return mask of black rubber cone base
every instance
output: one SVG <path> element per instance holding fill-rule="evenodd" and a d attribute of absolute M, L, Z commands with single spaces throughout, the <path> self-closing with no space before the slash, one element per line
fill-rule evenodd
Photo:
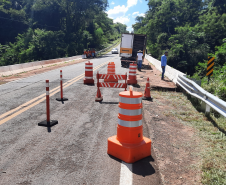
<path fill-rule="evenodd" d="M 46 120 L 44 121 L 43 121 L 39 123 L 38 122 L 38 126 L 51 127 L 59 123 L 58 122 L 57 120 L 50 120 L 49 124 Z"/>
<path fill-rule="evenodd" d="M 102 102 L 103 101 L 103 97 L 102 95 L 99 99 L 96 95 L 95 100 L 95 102 Z"/>
<path fill-rule="evenodd" d="M 154 100 L 150 97 L 143 97 L 142 100 L 146 100 L 150 101 Z"/>
<path fill-rule="evenodd" d="M 56 98 L 57 101 L 68 101 L 68 98 L 63 98 L 65 97 L 61 98 Z"/>

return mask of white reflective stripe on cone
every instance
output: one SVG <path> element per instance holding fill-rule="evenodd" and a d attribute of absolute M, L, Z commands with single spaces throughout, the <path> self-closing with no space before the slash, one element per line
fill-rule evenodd
<path fill-rule="evenodd" d="M 85 67 L 93 67 L 93 63 L 92 65 L 85 65 Z"/>
<path fill-rule="evenodd" d="M 119 113 L 123 115 L 134 116 L 143 114 L 142 113 L 142 109 L 139 109 L 131 110 L 119 108 Z"/>
<path fill-rule="evenodd" d="M 49 87 L 49 83 L 46 83 L 46 87 Z"/>
<path fill-rule="evenodd" d="M 49 91 L 46 91 L 46 95 L 49 95 Z"/>
<path fill-rule="evenodd" d="M 84 77 L 87 79 L 93 79 L 93 77 Z"/>
<path fill-rule="evenodd" d="M 102 98 L 94 98 L 97 100 L 102 100 Z"/>
<path fill-rule="evenodd" d="M 130 69 L 129 72 L 136 72 L 136 70 L 134 70 Z"/>
<path fill-rule="evenodd" d="M 137 68 L 137 66 L 131 66 L 128 68 Z"/>
<path fill-rule="evenodd" d="M 93 69 L 85 69 L 85 71 L 93 71 Z"/>
<path fill-rule="evenodd" d="M 129 72 L 129 76 L 136 76 L 136 74 L 130 73 Z"/>
<path fill-rule="evenodd" d="M 120 95 L 119 100 L 119 102 L 127 104 L 140 104 L 142 102 L 142 98 L 129 98 L 121 97 Z"/>
<path fill-rule="evenodd" d="M 118 118 L 118 124 L 125 127 L 138 127 L 142 125 L 142 120 L 136 121 L 125 121 Z"/>

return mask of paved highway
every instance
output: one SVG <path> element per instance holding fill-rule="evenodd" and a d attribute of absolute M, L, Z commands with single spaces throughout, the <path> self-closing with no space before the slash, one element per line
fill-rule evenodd
<path fill-rule="evenodd" d="M 0 184 L 8 185 L 15 184 L 51 184 L 58 185 L 67 184 L 69 185 L 76 184 L 161 184 L 160 176 L 158 170 L 157 163 L 154 159 L 154 153 L 149 157 L 139 161 L 132 165 L 121 163 L 123 162 L 107 154 L 107 138 L 116 134 L 116 130 L 119 98 L 118 93 L 124 89 L 116 89 L 100 88 L 104 99 L 102 103 L 95 102 L 96 90 L 96 86 L 83 85 L 85 62 L 68 66 L 37 75 L 11 82 L 0 86 L 1 97 L 0 112 Z M 129 72 L 127 68 L 121 68 L 119 56 L 109 53 L 99 58 L 90 60 L 94 65 L 94 77 L 97 71 L 107 74 L 107 62 L 116 62 L 116 74 L 124 74 Z M 37 126 L 39 122 L 46 120 L 45 89 L 45 80 L 50 80 L 50 105 L 51 119 L 58 120 L 58 124 L 51 128 L 51 132 L 48 132 L 46 128 Z M 59 86 L 60 69 L 63 69 L 64 87 L 64 96 L 70 100 L 63 103 L 54 100 L 60 97 Z M 149 137 L 147 129 L 144 124 L 144 136 Z"/>

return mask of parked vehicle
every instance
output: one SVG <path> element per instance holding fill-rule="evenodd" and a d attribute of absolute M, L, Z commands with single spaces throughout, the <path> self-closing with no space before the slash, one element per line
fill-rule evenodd
<path fill-rule="evenodd" d="M 118 49 L 117 48 L 113 48 L 112 50 L 112 54 L 118 54 Z"/>
<path fill-rule="evenodd" d="M 129 33 L 125 34 L 122 34 L 121 41 L 120 49 L 121 65 L 124 66 L 129 66 L 129 63 L 134 62 L 136 62 L 137 53 L 139 50 L 143 51 L 143 55 L 145 56 L 146 47 L 147 37 L 146 35 L 140 34 L 136 34 Z"/>

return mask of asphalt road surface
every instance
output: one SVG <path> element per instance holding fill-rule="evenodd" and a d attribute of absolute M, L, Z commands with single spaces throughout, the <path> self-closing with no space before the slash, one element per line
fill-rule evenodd
<path fill-rule="evenodd" d="M 59 83 L 60 69 L 53 70 L 48 72 L 11 82 L 0 86 L 1 97 L 0 112 L 0 184 L 8 185 L 15 184 L 33 184 L 41 185 L 52 184 L 56 185 L 91 184 L 143 184 L 161 184 L 157 163 L 153 151 L 151 156 L 132 164 L 125 164 L 121 161 L 107 154 L 107 138 L 116 135 L 119 93 L 125 89 L 100 88 L 104 99 L 102 103 L 95 102 L 95 98 L 97 89 L 96 86 L 83 85 L 85 62 L 63 67 L 64 89 L 64 96 L 70 100 L 63 103 L 55 100 L 60 97 Z M 116 74 L 122 74 L 129 73 L 129 70 L 121 67 L 119 55 L 109 53 L 99 58 L 90 60 L 94 65 L 94 78 L 97 72 L 107 74 L 107 62 L 115 62 L 116 66 Z M 47 132 L 47 128 L 38 126 L 39 122 L 46 120 L 45 84 L 45 80 L 50 80 L 50 111 L 52 120 L 58 120 L 58 124 L 51 128 L 51 132 Z M 143 119 L 144 131 L 144 136 L 150 137 L 147 129 Z"/>

